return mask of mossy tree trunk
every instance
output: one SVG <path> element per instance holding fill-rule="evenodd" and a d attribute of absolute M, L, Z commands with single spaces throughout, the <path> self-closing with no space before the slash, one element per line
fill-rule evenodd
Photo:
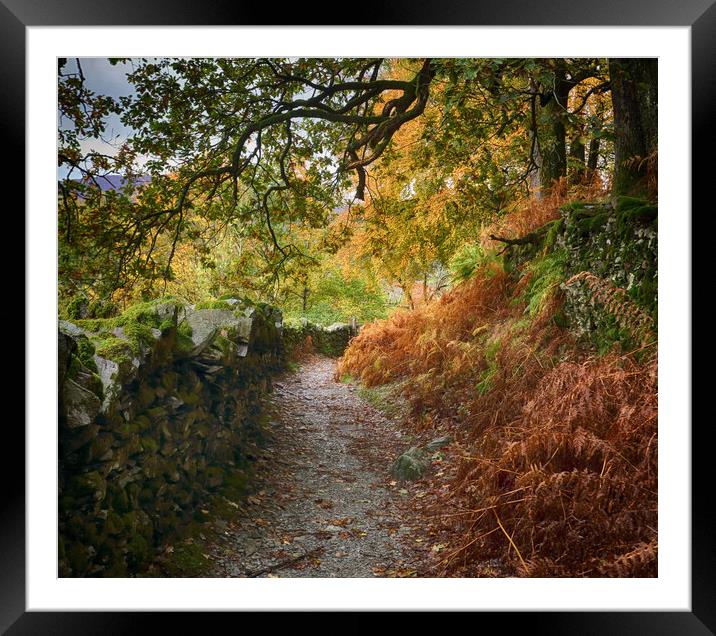
<path fill-rule="evenodd" d="M 645 194 L 647 187 L 647 159 L 657 149 L 657 60 L 653 58 L 638 58 L 636 59 L 609 59 L 609 65 L 615 132 L 615 160 L 613 189 L 615 194 Z"/>

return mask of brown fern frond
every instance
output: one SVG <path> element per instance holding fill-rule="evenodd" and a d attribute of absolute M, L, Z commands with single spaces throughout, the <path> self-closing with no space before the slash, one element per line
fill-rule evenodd
<path fill-rule="evenodd" d="M 655 539 L 648 543 L 642 543 L 635 548 L 627 552 L 607 561 L 598 564 L 597 569 L 602 576 L 613 577 L 643 577 L 648 576 L 652 577 L 657 576 L 658 545 Z"/>

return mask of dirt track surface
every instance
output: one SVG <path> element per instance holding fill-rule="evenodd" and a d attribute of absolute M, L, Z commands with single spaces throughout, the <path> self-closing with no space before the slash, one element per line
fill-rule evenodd
<path fill-rule="evenodd" d="M 411 444 L 397 425 L 357 395 L 356 387 L 334 381 L 336 362 L 330 359 L 316 356 L 304 362 L 299 371 L 285 375 L 276 382 L 269 408 L 273 438 L 263 453 L 256 484 L 236 520 L 223 530 L 211 550 L 212 577 L 358 577 L 423 575 L 426 541 L 421 538 L 420 522 L 411 519 L 406 505 L 408 490 L 390 476 L 391 463 Z"/>

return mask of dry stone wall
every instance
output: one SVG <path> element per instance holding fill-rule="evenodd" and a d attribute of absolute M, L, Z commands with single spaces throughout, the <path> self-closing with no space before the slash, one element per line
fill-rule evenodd
<path fill-rule="evenodd" d="M 596 281 L 606 290 L 618 292 L 627 304 L 635 308 L 632 314 L 642 316 L 655 328 L 658 316 L 658 209 L 656 204 L 638 198 L 620 197 L 608 202 L 574 202 L 560 208 L 560 217 L 532 233 L 533 240 L 509 246 L 506 252 L 506 268 L 519 274 L 525 270 L 524 266 L 547 257 L 560 267 L 561 288 L 565 293 L 564 318 L 575 333 L 600 347 L 607 347 L 618 341 L 628 348 L 638 346 L 629 324 L 619 319 L 618 308 L 606 306 L 603 299 L 587 281 Z M 591 278 L 581 278 L 577 275 L 584 272 L 591 274 Z"/>
<path fill-rule="evenodd" d="M 611 288 L 623 289 L 625 299 L 632 304 L 656 326 L 658 305 L 658 210 L 656 205 L 639 199 L 622 197 L 609 204 L 573 204 L 563 208 L 555 248 L 565 250 L 566 278 L 588 271 Z M 565 292 L 565 311 L 569 321 L 576 333 L 608 342 L 620 340 L 635 348 L 636 343 L 630 342 L 629 325 L 621 324 L 614 314 L 583 280 L 561 286 Z"/>
<path fill-rule="evenodd" d="M 136 307 L 121 317 L 105 320 L 60 321 L 58 333 L 59 432 L 59 576 L 125 576 L 138 571 L 152 556 L 156 547 L 181 533 L 200 513 L 201 503 L 215 492 L 237 492 L 243 489 L 253 446 L 261 440 L 261 397 L 271 389 L 271 376 L 283 367 L 282 314 L 271 307 L 253 305 L 231 298 L 204 308 L 188 307 L 174 301 L 161 301 Z"/>
<path fill-rule="evenodd" d="M 314 350 L 325 355 L 336 357 L 341 356 L 347 347 L 350 340 L 357 332 L 357 327 L 347 323 L 338 323 L 325 327 L 305 321 L 297 325 L 284 325 L 284 342 L 287 353 L 300 346 L 302 346 L 309 337 Z"/>

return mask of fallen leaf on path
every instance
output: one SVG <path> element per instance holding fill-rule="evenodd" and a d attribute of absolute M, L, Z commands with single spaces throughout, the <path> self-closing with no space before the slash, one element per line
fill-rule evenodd
<path fill-rule="evenodd" d="M 353 517 L 346 517 L 344 518 L 331 520 L 329 525 L 332 525 L 344 527 L 348 525 L 353 521 Z"/>

